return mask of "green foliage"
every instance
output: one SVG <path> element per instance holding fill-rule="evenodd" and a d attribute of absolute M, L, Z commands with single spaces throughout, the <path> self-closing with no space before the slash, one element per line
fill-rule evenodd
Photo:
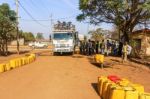
<path fill-rule="evenodd" d="M 105 31 L 100 28 L 99 28 L 94 31 L 90 31 L 89 34 L 91 34 L 91 38 L 96 41 L 100 41 L 100 40 L 104 39 L 104 35 Z"/>
<path fill-rule="evenodd" d="M 120 31 L 124 34 L 124 35 L 128 40 L 128 35 L 133 31 L 134 27 L 140 24 L 143 24 L 146 19 L 147 22 L 150 18 L 150 0 L 80 0 L 79 9 L 80 9 L 82 13 L 81 14 L 77 16 L 77 20 L 80 21 L 89 20 L 91 24 L 96 24 L 94 25 L 100 24 L 104 22 L 113 24 L 118 27 Z"/>
<path fill-rule="evenodd" d="M 13 35 L 12 34 L 15 29 L 16 23 L 16 15 L 15 11 L 11 10 L 8 4 L 4 3 L 0 5 L 0 54 L 4 54 L 7 55 L 7 44 L 8 40 L 9 40 L 11 39 Z"/>
<path fill-rule="evenodd" d="M 39 40 L 44 39 L 44 38 L 42 33 L 37 33 L 36 38 L 37 39 Z"/>
<path fill-rule="evenodd" d="M 35 39 L 34 35 L 30 32 L 26 32 L 22 34 L 24 35 L 23 36 L 26 42 L 32 41 L 36 40 Z"/>

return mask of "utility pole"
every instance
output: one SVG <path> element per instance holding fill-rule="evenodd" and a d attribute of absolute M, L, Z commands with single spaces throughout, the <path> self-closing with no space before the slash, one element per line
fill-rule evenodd
<path fill-rule="evenodd" d="M 17 43 L 17 53 L 20 54 L 19 45 L 19 27 L 18 29 L 19 22 L 18 17 L 19 19 L 19 10 L 18 12 L 19 5 L 19 1 L 18 0 L 14 0 L 16 1 L 16 31 L 17 35 L 16 33 Z"/>
<path fill-rule="evenodd" d="M 51 27 L 50 36 L 50 41 L 52 37 L 51 38 L 53 30 L 53 14 L 51 14 L 50 19 L 51 23 Z"/>

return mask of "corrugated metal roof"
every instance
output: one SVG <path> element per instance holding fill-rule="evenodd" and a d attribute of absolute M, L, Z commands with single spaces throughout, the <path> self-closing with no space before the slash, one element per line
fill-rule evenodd
<path fill-rule="evenodd" d="M 132 34 L 143 33 L 150 33 L 150 29 L 146 28 L 147 29 L 143 29 L 132 32 Z"/>

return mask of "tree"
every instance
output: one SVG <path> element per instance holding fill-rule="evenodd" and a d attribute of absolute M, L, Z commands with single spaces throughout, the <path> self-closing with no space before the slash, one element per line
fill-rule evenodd
<path fill-rule="evenodd" d="M 37 39 L 39 40 L 44 39 L 44 38 L 42 33 L 37 33 L 36 38 Z"/>
<path fill-rule="evenodd" d="M 16 16 L 15 18 L 16 14 L 15 11 L 11 10 L 8 4 L 4 3 L 5 4 L 0 5 L 0 54 L 3 55 L 7 55 L 8 53 L 8 49 L 7 44 L 9 40 L 10 40 L 13 35 L 12 34 L 13 29 L 14 31 L 16 24 L 15 26 L 16 22 Z"/>
<path fill-rule="evenodd" d="M 23 34 L 23 38 L 24 38 L 26 42 L 33 41 L 35 40 L 35 38 L 33 34 L 34 33 L 28 32 L 24 32 Z"/>
<path fill-rule="evenodd" d="M 97 29 L 89 32 L 90 35 L 91 33 L 91 38 L 96 41 L 100 41 L 100 40 L 104 39 L 104 30 L 103 30 L 100 28 Z"/>
<path fill-rule="evenodd" d="M 104 22 L 106 23 L 110 23 L 116 25 L 118 29 L 119 32 L 120 30 L 123 34 L 123 37 L 125 41 L 129 41 L 129 35 L 138 24 L 143 24 L 145 20 L 146 21 L 149 21 L 150 17 L 150 0 L 80 0 L 79 5 L 80 6 L 79 8 L 82 12 L 81 14 L 77 16 L 77 20 L 79 21 L 83 21 L 87 19 L 91 22 L 90 23 L 94 24 L 96 25 Z"/>

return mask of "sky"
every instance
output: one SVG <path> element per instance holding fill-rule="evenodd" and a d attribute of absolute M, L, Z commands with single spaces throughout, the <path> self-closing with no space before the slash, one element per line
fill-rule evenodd
<path fill-rule="evenodd" d="M 53 19 L 52 23 L 55 24 L 58 20 L 61 21 L 71 21 L 75 26 L 76 24 L 76 30 L 81 34 L 82 34 L 86 35 L 89 30 L 92 30 L 101 27 L 101 28 L 109 30 L 112 29 L 112 26 L 107 24 L 102 24 L 99 26 L 90 25 L 87 23 L 82 22 L 78 22 L 76 19 L 76 16 L 82 12 L 78 9 L 79 5 L 79 0 L 19 0 L 20 3 L 19 8 L 19 29 L 24 31 L 27 32 L 32 32 L 36 35 L 37 32 L 43 33 L 43 34 L 45 38 L 49 38 L 49 36 L 51 33 L 51 19 Z M 0 4 L 4 3 L 8 3 L 10 6 L 12 10 L 14 10 L 16 9 L 15 0 L 0 0 Z M 33 21 L 33 18 L 39 21 Z M 31 17 L 32 15 L 32 19 Z M 28 15 L 29 14 L 31 15 Z"/>

